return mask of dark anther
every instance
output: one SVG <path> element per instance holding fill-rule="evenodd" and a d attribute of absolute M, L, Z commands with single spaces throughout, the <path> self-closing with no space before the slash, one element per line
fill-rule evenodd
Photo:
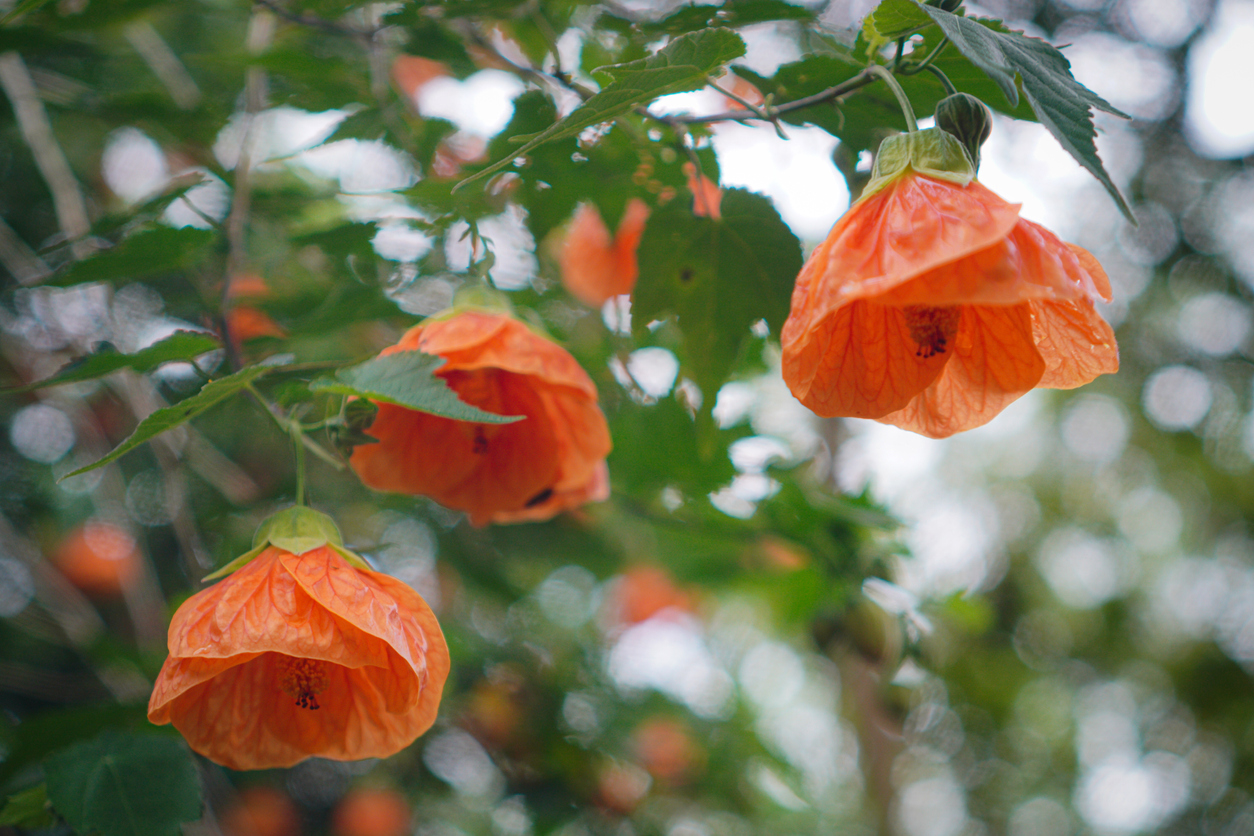
<path fill-rule="evenodd" d="M 551 498 L 554 492 L 552 488 L 548 488 L 538 493 L 526 502 L 525 507 L 531 508 L 541 504 Z"/>

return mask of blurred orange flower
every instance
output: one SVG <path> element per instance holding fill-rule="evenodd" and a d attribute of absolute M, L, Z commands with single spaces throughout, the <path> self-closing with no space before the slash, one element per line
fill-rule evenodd
<path fill-rule="evenodd" d="M 412 810 L 406 798 L 395 790 L 379 788 L 357 788 L 347 792 L 337 805 L 332 815 L 330 832 L 335 836 L 406 836 L 412 832 Z"/>
<path fill-rule="evenodd" d="M 194 750 L 220 764 L 236 770 L 286 767 L 313 756 L 342 760 L 389 756 L 408 745 L 433 724 L 450 664 L 447 646 L 435 617 L 421 597 L 405 584 L 381 573 L 355 568 L 332 546 L 324 544 L 299 554 L 271 545 L 219 583 L 190 597 L 175 613 L 169 630 L 169 655 L 159 675 L 149 703 L 148 719 L 155 724 L 173 723 Z"/>
<path fill-rule="evenodd" d="M 407 55 L 399 55 L 393 62 L 391 69 L 392 78 L 397 88 L 410 103 L 417 109 L 417 95 L 426 84 L 435 79 L 448 75 L 448 66 L 439 61 L 419 56 Z"/>
<path fill-rule="evenodd" d="M 254 786 L 242 789 L 237 796 L 220 814 L 218 824 L 224 836 L 298 836 L 303 830 L 299 811 L 290 797 L 280 790 L 266 786 Z"/>
<path fill-rule="evenodd" d="M 60 544 L 52 556 L 52 561 L 70 582 L 87 594 L 96 597 L 109 597 L 118 595 L 138 577 L 142 567 L 142 556 L 133 537 L 124 530 L 113 524 L 101 521 L 90 521 L 71 532 Z"/>
<path fill-rule="evenodd" d="M 722 190 L 714 181 L 702 174 L 698 174 L 696 167 L 692 162 L 685 162 L 681 168 L 687 179 L 688 190 L 694 194 L 693 209 L 693 214 L 698 217 L 709 217 L 714 220 L 721 220 L 721 204 Z"/>
<path fill-rule="evenodd" d="M 781 333 L 783 376 L 796 398 L 819 415 L 872 418 L 938 439 L 984 424 L 1033 387 L 1072 388 L 1118 369 L 1118 353 L 1112 329 L 1094 309 L 1095 299 L 1111 299 L 1109 279 L 1088 251 L 1062 242 L 1043 227 L 1018 217 L 1019 206 L 1006 202 L 974 180 L 970 159 L 953 138 L 937 130 L 902 136 L 897 147 L 882 146 L 868 190 L 809 257 L 795 283 L 790 314 Z"/>
<path fill-rule="evenodd" d="M 649 213 L 649 208 L 642 200 L 634 198 L 627 203 L 613 241 L 596 205 L 580 204 L 567 230 L 559 255 L 559 263 L 563 285 L 575 297 L 590 307 L 599 307 L 611 297 L 632 292 L 638 275 L 637 250 Z"/>
<path fill-rule="evenodd" d="M 444 357 L 446 362 L 437 372 L 463 401 L 498 415 L 524 415 L 526 419 L 507 424 L 485 424 L 453 420 L 383 403 L 367 433 L 380 442 L 356 447 L 349 461 L 363 482 L 374 489 L 427 496 L 446 506 L 467 512 L 473 525 L 549 519 L 563 510 L 608 497 L 609 487 L 605 458 L 612 447 L 607 423 L 597 403 L 597 387 L 569 353 L 516 319 L 503 313 L 466 309 L 445 317 L 430 318 L 407 332 L 397 345 L 384 350 L 383 354 L 416 350 Z"/>

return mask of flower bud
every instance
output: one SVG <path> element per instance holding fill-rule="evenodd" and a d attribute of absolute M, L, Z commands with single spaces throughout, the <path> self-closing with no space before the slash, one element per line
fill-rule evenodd
<path fill-rule="evenodd" d="M 937 106 L 935 111 L 936 125 L 959 139 L 968 152 L 973 162 L 978 167 L 981 146 L 991 133 L 992 124 L 990 111 L 980 100 L 966 93 L 957 93 L 942 100 Z"/>

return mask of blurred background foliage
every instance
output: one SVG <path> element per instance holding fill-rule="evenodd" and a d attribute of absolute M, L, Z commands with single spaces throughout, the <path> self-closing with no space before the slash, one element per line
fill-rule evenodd
<path fill-rule="evenodd" d="M 27 384 L 103 347 L 130 355 L 180 330 L 232 335 L 225 351 L 0 398 L 0 798 L 0 828 L 110 830 L 46 800 L 106 757 L 136 757 L 129 792 L 163 793 L 171 812 L 145 832 L 167 832 L 204 805 L 185 833 L 371 836 L 868 833 L 943 836 L 1254 832 L 1254 572 L 1250 309 L 1254 275 L 1254 128 L 1247 55 L 1254 17 L 1242 0 L 987 0 L 966 10 L 1063 45 L 1079 79 L 1133 118 L 1098 117 L 1098 150 L 1139 220 L 1135 227 L 1038 125 L 951 47 L 937 64 L 999 113 L 980 179 L 1100 259 L 1113 279 L 1122 370 L 1076 392 L 1033 392 L 987 427 L 941 443 L 866 422 L 816 419 L 792 400 L 778 378 L 776 336 L 799 261 L 862 186 L 877 141 L 903 124 L 882 84 L 787 115 L 781 128 L 687 121 L 664 114 L 722 112 L 736 103 L 718 93 L 666 101 L 533 150 L 484 183 L 450 187 L 519 147 L 509 138 L 541 132 L 609 77 L 594 68 L 648 57 L 669 39 L 715 26 L 734 30 L 750 48 L 718 82 L 725 91 L 794 101 L 854 76 L 866 58 L 861 22 L 875 3 L 729 0 L 721 4 L 483 0 L 440 3 L 14 0 L 0 4 L 0 268 L 0 347 L 6 384 Z M 263 360 L 279 367 L 258 385 L 281 408 L 314 402 L 307 384 L 324 369 L 368 357 L 485 276 L 575 354 L 597 383 L 614 438 L 612 499 L 546 523 L 479 529 L 428 501 L 374 494 L 321 460 L 310 459 L 309 499 L 340 522 L 347 543 L 420 591 L 438 613 L 455 661 L 436 727 L 387 762 L 309 761 L 289 770 L 236 775 L 199 759 L 193 774 L 170 732 L 147 726 L 143 706 L 163 657 L 167 617 L 210 570 L 248 549 L 255 526 L 294 495 L 291 445 L 256 402 L 238 396 L 106 467 L 57 482 L 115 447 L 146 414 L 195 393 L 204 377 Z M 563 226 L 579 202 L 593 201 L 612 230 L 632 197 L 651 206 L 635 322 L 624 299 L 590 311 L 563 292 L 555 260 Z M 692 215 L 685 162 L 730 190 L 723 194 L 761 266 L 701 254 L 712 220 Z M 904 79 L 921 116 L 944 94 L 931 74 Z M 905 50 L 931 50 L 935 27 L 905 40 Z M 781 155 L 802 168 L 800 188 L 784 177 Z"/>

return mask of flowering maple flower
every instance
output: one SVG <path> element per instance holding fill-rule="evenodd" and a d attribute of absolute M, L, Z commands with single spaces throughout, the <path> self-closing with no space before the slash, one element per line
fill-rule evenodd
<path fill-rule="evenodd" d="M 697 217 L 709 217 L 716 221 L 721 219 L 721 207 L 722 189 L 712 180 L 703 174 L 698 174 L 696 167 L 692 162 L 685 162 L 681 168 L 687 179 L 687 187 L 693 195 L 693 214 Z"/>
<path fill-rule="evenodd" d="M 1019 217 L 1019 205 L 1007 203 L 976 181 L 970 158 L 957 139 L 935 128 L 888 139 L 881 148 L 868 189 L 809 257 L 796 281 L 789 314 L 781 333 L 783 377 L 796 398 L 819 415 L 871 418 L 939 439 L 984 424 L 1033 387 L 1073 388 L 1118 369 L 1118 352 L 1111 326 L 1095 311 L 1094 300 L 1112 298 L 1108 278 L 1094 257 L 1083 249 L 1063 243 L 1045 228 Z"/>
<path fill-rule="evenodd" d="M 613 240 L 598 210 L 593 204 L 580 204 L 568 228 L 558 256 L 562 281 L 568 292 L 590 307 L 599 308 L 608 298 L 632 292 L 638 275 L 637 250 L 649 213 L 649 208 L 641 199 L 633 198 L 626 205 Z"/>
<path fill-rule="evenodd" d="M 366 433 L 379 442 L 356 447 L 349 462 L 365 484 L 375 489 L 427 496 L 448 507 L 467 512 L 473 525 L 549 519 L 563 510 L 608 497 L 609 485 L 605 459 L 612 446 L 606 420 L 598 405 L 596 385 L 567 351 L 506 313 L 465 308 L 423 321 L 382 354 L 418 350 L 445 358 L 437 373 L 465 402 L 497 415 L 522 415 L 526 419 L 500 425 L 454 420 L 383 402 Z"/>
<path fill-rule="evenodd" d="M 168 636 L 169 653 L 149 699 L 148 718 L 155 724 L 173 723 L 194 750 L 220 764 L 236 770 L 286 767 L 313 756 L 341 760 L 386 757 L 407 746 L 433 724 L 451 662 L 441 629 L 426 602 L 405 583 L 369 569 L 361 559 L 345 549 L 331 519 L 307 508 L 293 508 L 271 517 L 258 532 L 254 549 L 221 570 L 233 572 L 216 584 L 191 596 L 174 614 Z"/>

